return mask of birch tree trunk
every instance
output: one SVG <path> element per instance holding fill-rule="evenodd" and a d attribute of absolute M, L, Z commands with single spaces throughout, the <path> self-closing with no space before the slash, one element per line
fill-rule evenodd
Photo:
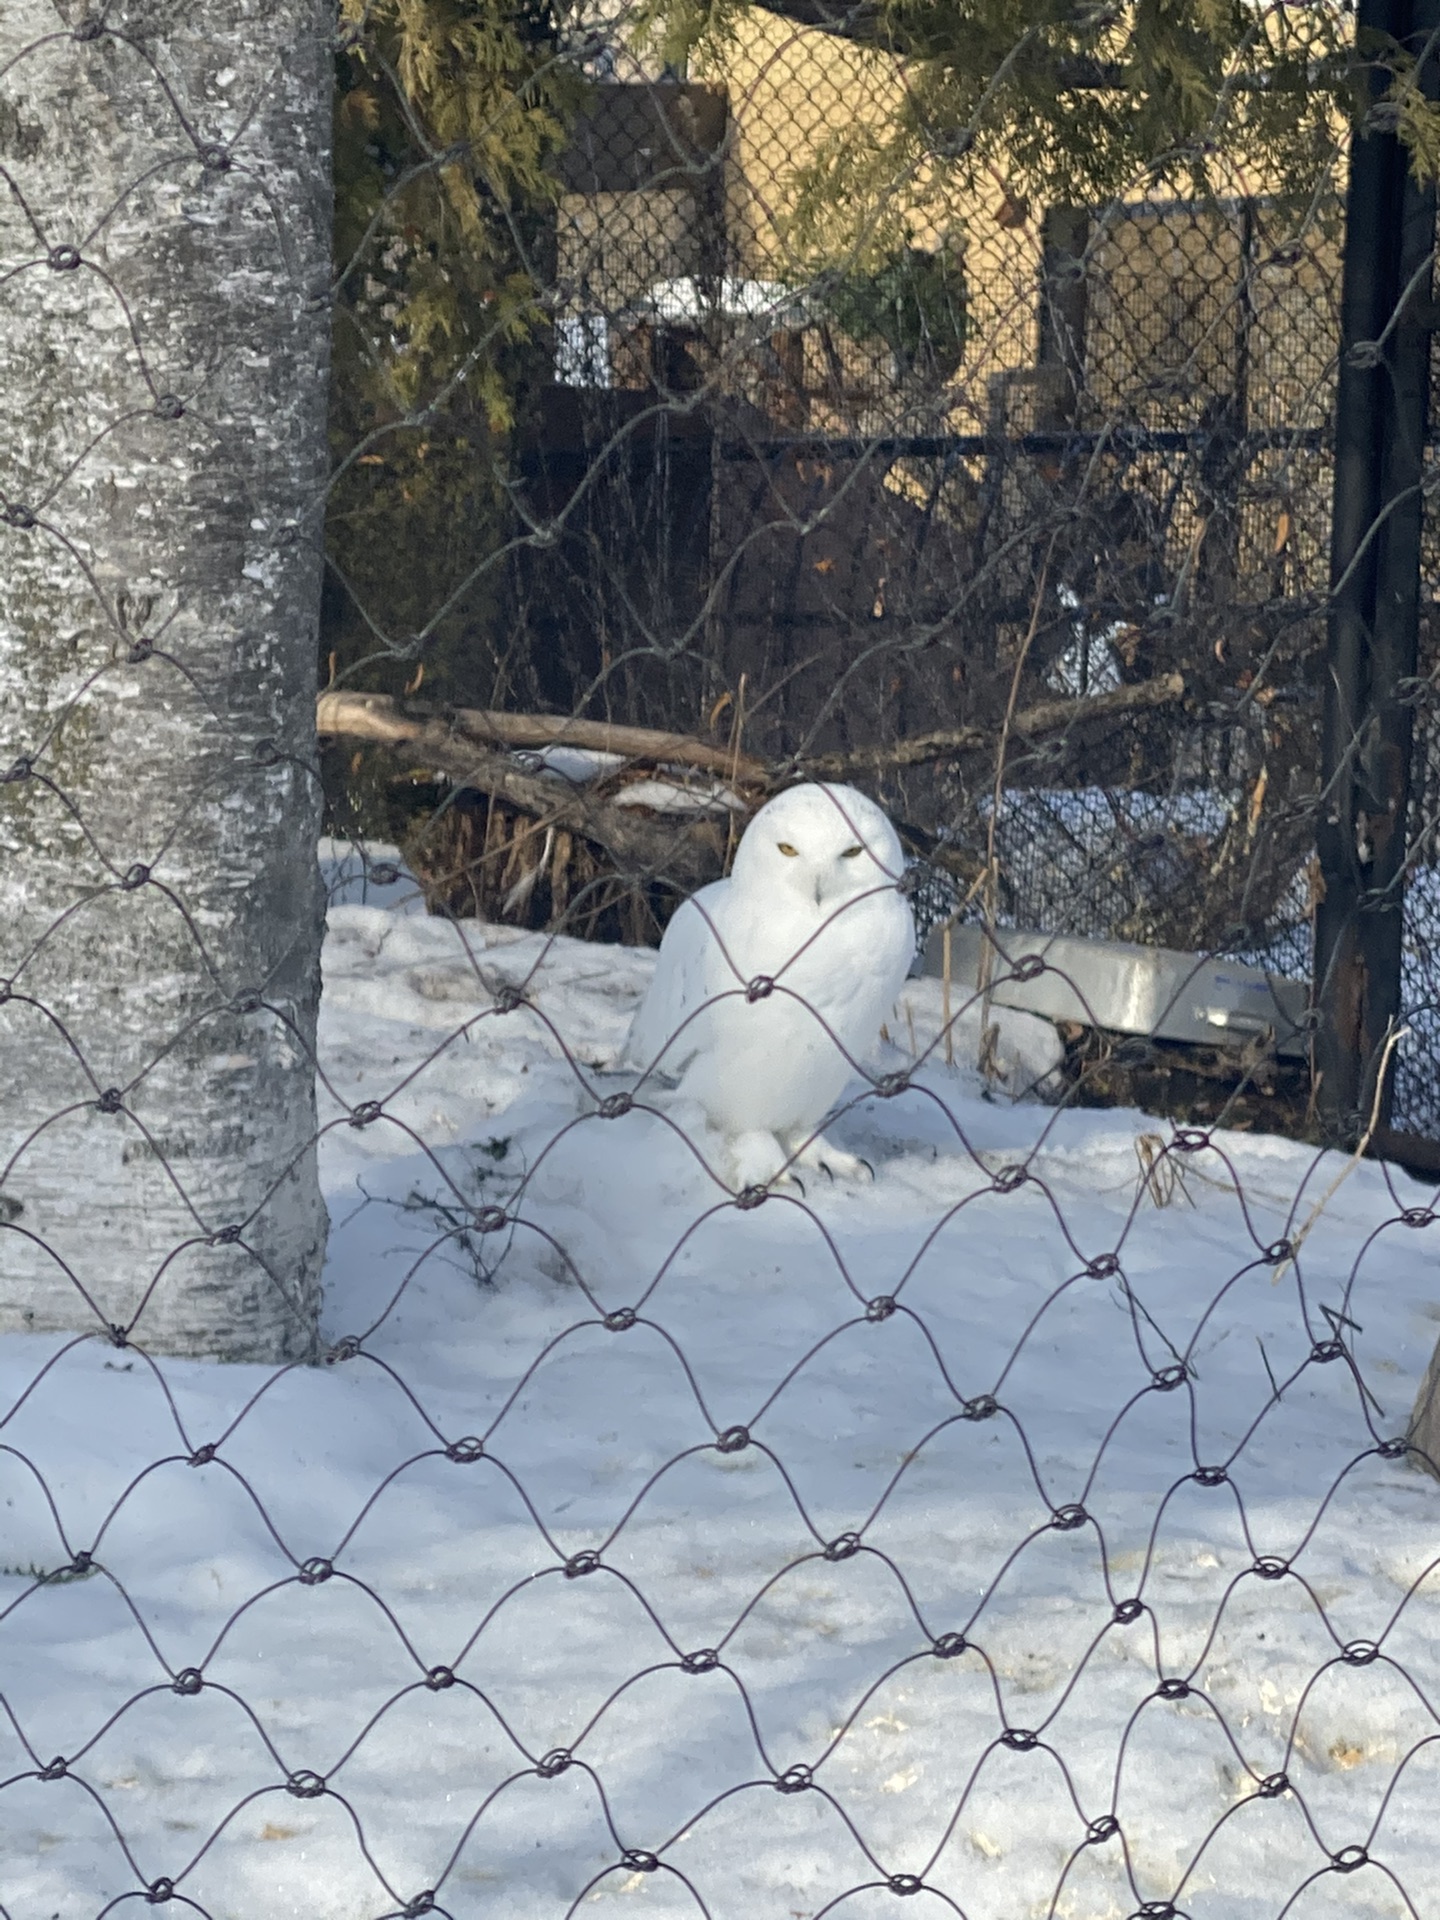
<path fill-rule="evenodd" d="M 315 662 L 328 355 L 331 22 L 319 0 L 127 0 L 90 13 L 87 0 L 2 0 L 0 16 L 0 210 L 0 1154 L 0 1328 L 120 1330 L 145 1349 L 269 1361 L 312 1353 L 326 1220 L 316 1176 L 313 1054 L 323 902 L 316 862 Z"/>

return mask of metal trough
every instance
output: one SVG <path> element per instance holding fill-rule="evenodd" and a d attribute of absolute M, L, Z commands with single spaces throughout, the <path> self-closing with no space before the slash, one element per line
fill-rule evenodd
<path fill-rule="evenodd" d="M 1271 1032 L 1281 1056 L 1304 1057 L 1309 1041 L 1303 1025 L 1309 1000 L 1308 986 L 1240 963 L 1155 947 L 997 928 L 992 971 L 992 999 L 998 1004 L 1063 1022 L 1190 1044 L 1239 1046 Z M 980 926 L 959 924 L 951 929 L 951 977 L 958 1004 L 979 990 L 981 961 L 987 942 Z M 943 973 L 943 930 L 937 927 L 927 940 L 921 972 L 935 977 Z M 1047 969 L 1032 979 L 1013 978 L 1018 963 L 1033 956 L 1044 959 Z"/>

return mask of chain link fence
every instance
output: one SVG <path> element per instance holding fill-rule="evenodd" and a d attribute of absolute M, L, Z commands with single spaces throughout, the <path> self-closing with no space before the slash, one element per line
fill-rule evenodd
<path fill-rule="evenodd" d="M 897 1896 L 959 1914 L 1162 1920 L 1430 1913 L 1435 1884 L 1434 1184 L 1363 1154 L 1384 1098 L 1414 1166 L 1437 1137 L 1435 531 L 1426 523 L 1404 887 L 1402 1014 L 1364 1135 L 1322 1146 L 1310 1007 L 1321 862 L 1346 140 L 1303 201 L 1220 141 L 1218 192 L 1040 205 L 954 141 L 876 195 L 843 139 L 903 120 L 914 76 L 865 23 L 742 7 L 679 68 L 630 14 L 299 4 L 51 11 L 26 2 L 0 20 L 1 509 L 10 594 L 0 625 L 0 1835 L 0 1916 L 99 1916 L 139 1902 L 214 1915 L 882 1915 Z M 873 1032 L 859 1007 L 901 922 L 918 958 Z M 815 858 L 814 906 L 785 892 L 784 863 Z"/>

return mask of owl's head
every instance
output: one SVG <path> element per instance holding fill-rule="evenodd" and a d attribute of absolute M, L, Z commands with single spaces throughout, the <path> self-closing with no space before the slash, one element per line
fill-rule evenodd
<path fill-rule="evenodd" d="M 780 886 L 823 908 L 833 908 L 857 896 L 900 881 L 904 866 L 903 852 L 893 826 L 881 808 L 856 789 L 843 785 L 808 783 L 788 789 L 764 805 L 750 821 L 735 855 L 733 878 L 742 886 Z"/>

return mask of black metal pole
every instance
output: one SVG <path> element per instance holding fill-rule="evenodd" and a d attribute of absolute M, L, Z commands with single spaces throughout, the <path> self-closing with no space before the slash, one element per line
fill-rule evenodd
<path fill-rule="evenodd" d="M 1403 877 L 1411 758 L 1411 713 L 1403 683 L 1416 673 L 1423 458 L 1427 428 L 1435 193 L 1415 182 L 1397 132 L 1380 115 L 1356 133 L 1347 195 L 1332 531 L 1332 578 L 1317 850 L 1323 892 L 1316 911 L 1315 967 L 1317 1106 L 1329 1138 L 1352 1144 L 1367 1122 L 1387 1033 L 1401 1010 Z M 1361 0 L 1357 26 L 1361 54 L 1380 37 L 1427 56 L 1419 78 L 1427 95 L 1435 96 L 1440 0 Z M 1386 75 L 1376 73 L 1373 91 L 1383 93 Z M 1388 1122 L 1388 1088 L 1379 1117 Z"/>

